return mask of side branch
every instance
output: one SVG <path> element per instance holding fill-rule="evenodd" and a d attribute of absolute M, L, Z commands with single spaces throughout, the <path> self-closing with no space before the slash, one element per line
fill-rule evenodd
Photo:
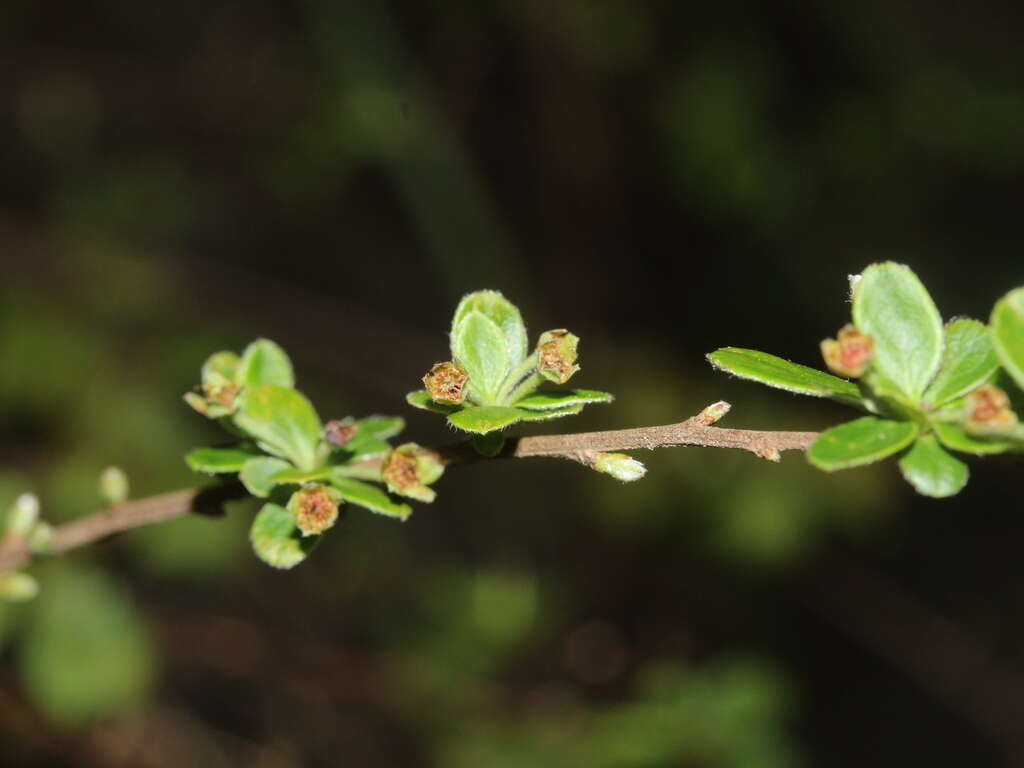
<path fill-rule="evenodd" d="M 728 403 L 718 402 L 683 422 L 668 425 L 596 432 L 511 438 L 497 458 L 551 457 L 569 459 L 591 467 L 596 454 L 608 451 L 647 449 L 685 445 L 742 449 L 769 460 L 778 461 L 783 450 L 806 450 L 819 435 L 815 432 L 767 431 L 719 428 L 712 425 L 729 410 Z M 61 554 L 124 531 L 181 518 L 193 513 L 218 515 L 225 501 L 246 497 L 246 492 L 238 480 L 202 489 L 185 489 L 127 502 L 54 528 L 45 551 L 47 555 Z M 0 540 L 0 574 L 28 565 L 34 554 L 23 539 Z M 432 453 L 443 463 L 449 465 L 485 460 L 467 441 L 457 444 L 422 449 Z M 379 471 L 383 459 L 375 458 L 365 462 L 366 469 Z"/>

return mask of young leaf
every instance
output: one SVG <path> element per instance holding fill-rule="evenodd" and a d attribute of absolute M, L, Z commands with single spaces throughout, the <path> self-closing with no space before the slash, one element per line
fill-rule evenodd
<path fill-rule="evenodd" d="M 233 418 L 237 426 L 256 439 L 267 452 L 289 459 L 298 469 L 311 470 L 316 465 L 318 444 L 322 429 L 319 418 L 309 401 L 297 391 L 273 384 L 264 384 L 247 390 L 241 396 L 239 409 Z"/>
<path fill-rule="evenodd" d="M 244 350 L 237 372 L 236 381 L 240 386 L 251 387 L 263 384 L 275 384 L 282 387 L 294 388 L 294 376 L 291 362 L 284 350 L 274 342 L 266 339 L 257 339 Z"/>
<path fill-rule="evenodd" d="M 916 440 L 913 446 L 899 461 L 900 470 L 906 480 L 921 494 L 936 498 L 943 498 L 955 495 L 966 485 L 969 473 L 966 465 L 948 453 L 943 449 L 934 435 L 922 435 Z"/>
<path fill-rule="evenodd" d="M 210 474 L 238 472 L 248 460 L 261 455 L 254 447 L 243 445 L 229 447 L 203 447 L 194 449 L 185 455 L 185 460 L 190 469 Z"/>
<path fill-rule="evenodd" d="M 407 519 L 411 513 L 412 509 L 409 505 L 395 502 L 382 490 L 376 486 L 353 479 L 336 475 L 332 475 L 329 481 L 332 487 L 339 492 L 342 498 L 346 501 L 376 513 L 402 520 Z"/>
<path fill-rule="evenodd" d="M 959 424 L 947 423 L 934 423 L 932 428 L 939 441 L 948 448 L 959 452 L 977 455 L 997 454 L 1009 450 L 1013 447 L 1010 443 L 976 437 L 969 434 Z"/>
<path fill-rule="evenodd" d="M 405 398 L 409 404 L 417 408 L 447 415 L 459 410 L 464 406 L 456 405 L 445 405 L 439 404 L 433 401 L 425 390 L 421 390 L 408 393 Z"/>
<path fill-rule="evenodd" d="M 284 507 L 277 504 L 267 503 L 262 508 L 253 521 L 250 531 L 250 541 L 257 556 L 270 566 L 282 569 L 292 568 L 306 558 L 319 541 L 320 536 L 303 536 L 296 525 L 293 515 Z"/>
<path fill-rule="evenodd" d="M 460 321 L 453 332 L 452 349 L 455 360 L 469 375 L 469 391 L 485 404 L 492 403 L 497 397 L 508 370 L 509 362 L 506 338 L 497 324 L 478 311 L 472 311 Z"/>
<path fill-rule="evenodd" d="M 518 309 L 499 292 L 484 290 L 469 294 L 460 301 L 453 318 L 452 327 L 452 338 L 454 339 L 457 326 L 473 311 L 478 311 L 491 320 L 499 327 L 505 337 L 508 357 L 510 367 L 514 367 L 525 358 L 528 351 L 528 342 L 526 329 Z"/>
<path fill-rule="evenodd" d="M 594 403 L 604 403 L 611 402 L 614 398 L 613 394 L 597 391 L 577 389 L 562 391 L 537 391 L 521 399 L 512 405 L 521 409 L 541 411 L 561 409 L 577 405 L 584 405 Z"/>
<path fill-rule="evenodd" d="M 239 473 L 240 480 L 250 494 L 262 498 L 269 496 L 277 482 L 271 479 L 274 474 L 291 468 L 288 462 L 279 458 L 267 456 L 260 456 L 246 461 Z"/>
<path fill-rule="evenodd" d="M 1020 388 L 1024 391 L 1024 286 L 1010 292 L 997 302 L 993 310 L 991 321 L 994 345 L 1001 363 Z"/>
<path fill-rule="evenodd" d="M 989 329 L 981 322 L 971 319 L 960 319 L 948 323 L 944 329 L 944 347 L 941 367 L 938 374 L 925 393 L 924 400 L 933 407 L 940 406 L 967 393 L 985 381 L 997 370 L 999 363 L 993 346 Z"/>
<path fill-rule="evenodd" d="M 831 398 L 852 405 L 860 406 L 862 398 L 858 387 L 850 382 L 813 368 L 791 362 L 761 351 L 731 347 L 726 347 L 709 354 L 707 358 L 716 369 L 722 370 L 742 378 L 759 382 L 768 386 L 810 396 Z"/>
<path fill-rule="evenodd" d="M 219 351 L 207 358 L 201 370 L 201 382 L 205 385 L 214 385 L 226 382 L 235 382 L 240 359 L 236 353 L 229 351 Z"/>
<path fill-rule="evenodd" d="M 449 415 L 448 420 L 452 425 L 462 430 L 478 434 L 483 434 L 506 427 L 520 420 L 520 411 L 516 408 L 497 406 L 480 406 L 467 408 Z"/>
<path fill-rule="evenodd" d="M 941 360 L 943 341 L 941 317 L 925 287 L 908 267 L 891 262 L 868 266 L 854 289 L 853 320 L 858 329 L 872 336 L 875 347 L 875 369 L 892 382 L 909 398 L 916 402 L 937 372 Z"/>
<path fill-rule="evenodd" d="M 271 481 L 277 484 L 301 484 L 327 478 L 331 473 L 331 467 L 323 467 L 316 470 L 304 471 L 288 466 L 279 470 L 269 477 Z"/>
<path fill-rule="evenodd" d="M 349 455 L 349 460 L 353 460 L 361 457 L 377 455 L 385 453 L 391 449 L 390 444 L 368 432 L 361 431 L 343 447 L 344 455 Z"/>
<path fill-rule="evenodd" d="M 829 429 L 822 433 L 807 452 L 809 462 L 826 471 L 833 471 L 865 465 L 878 461 L 901 450 L 909 445 L 917 434 L 917 426 L 911 422 L 885 420 L 872 417 L 864 417 Z"/>
<path fill-rule="evenodd" d="M 546 421 L 578 414 L 582 411 L 584 406 L 581 403 L 576 405 L 557 409 L 544 410 L 540 411 L 520 409 L 520 420 L 525 422 Z"/>
<path fill-rule="evenodd" d="M 356 423 L 359 429 L 360 433 L 372 435 L 382 440 L 386 440 L 399 434 L 405 428 L 405 422 L 403 418 L 395 416 L 373 415 L 356 420 Z"/>

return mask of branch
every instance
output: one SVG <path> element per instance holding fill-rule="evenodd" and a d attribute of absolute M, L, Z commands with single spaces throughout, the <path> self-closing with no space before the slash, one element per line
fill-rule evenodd
<path fill-rule="evenodd" d="M 607 451 L 646 449 L 686 445 L 744 449 L 769 460 L 779 461 L 781 450 L 806 450 L 819 435 L 815 432 L 765 431 L 719 428 L 711 425 L 729 410 L 728 403 L 718 402 L 683 422 L 668 425 L 596 432 L 511 438 L 497 458 L 551 457 L 569 459 L 591 467 L 595 454 Z M 47 550 L 48 555 L 61 554 L 124 531 L 181 518 L 193 513 L 219 515 L 224 502 L 248 495 L 240 482 L 234 481 L 201 489 L 185 489 L 127 502 L 56 527 Z M 422 449 L 432 453 L 445 465 L 477 462 L 485 459 L 468 441 L 455 444 Z M 23 567 L 31 561 L 33 555 L 24 540 L 0 541 L 0 573 Z M 382 459 L 374 458 L 363 463 L 369 469 L 381 467 Z"/>

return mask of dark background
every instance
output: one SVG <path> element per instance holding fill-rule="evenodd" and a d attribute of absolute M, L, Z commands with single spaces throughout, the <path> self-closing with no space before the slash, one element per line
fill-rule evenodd
<path fill-rule="evenodd" d="M 426 444 L 451 438 L 439 419 L 409 409 L 401 398 L 445 351 L 449 314 L 463 292 L 497 287 L 520 305 L 532 333 L 566 325 L 583 338 L 580 385 L 615 391 L 618 402 L 536 431 L 599 429 L 676 422 L 721 397 L 734 404 L 727 426 L 822 429 L 850 412 L 713 374 L 702 355 L 722 345 L 749 346 L 818 366 L 817 343 L 848 320 L 846 276 L 881 258 L 910 263 L 930 288 L 944 316 L 987 316 L 994 300 L 1022 281 L 1020 212 L 1024 125 L 1019 3 L 682 3 L 587 0 L 417 3 L 399 0 L 215 3 L 6 2 L 0 8 L 0 495 L 35 489 L 53 522 L 96 509 L 95 477 L 112 462 L 128 470 L 136 496 L 197 484 L 178 457 L 218 434 L 180 402 L 207 354 L 268 335 L 292 353 L 300 383 L 325 418 L 385 411 L 408 418 L 407 438 Z M 645 456 L 649 477 L 628 486 L 561 461 L 492 462 L 453 470 L 404 526 L 352 510 L 310 561 L 289 573 L 274 573 L 248 553 L 249 506 L 239 505 L 223 520 L 196 519 L 155 527 L 35 568 L 43 593 L 32 605 L 0 608 L 0 738 L 3 766 L 702 766 L 1024 765 L 1020 466 L 1010 458 L 972 462 L 972 484 L 952 501 L 917 498 L 891 463 L 828 477 L 788 454 L 780 466 L 714 449 L 669 449 Z"/>

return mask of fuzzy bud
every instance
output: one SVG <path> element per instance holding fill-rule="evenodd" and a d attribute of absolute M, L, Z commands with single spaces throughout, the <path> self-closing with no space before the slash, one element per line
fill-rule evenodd
<path fill-rule="evenodd" d="M 537 349 L 537 370 L 542 377 L 557 384 L 562 384 L 568 381 L 574 373 L 578 371 L 579 367 L 576 363 L 579 338 L 565 329 L 556 329 L 541 333 Z"/>
<path fill-rule="evenodd" d="M 964 426 L 969 432 L 980 434 L 1005 432 L 1015 426 L 1018 420 L 1017 416 L 1011 408 L 1008 395 L 1004 390 L 991 384 L 983 384 L 968 394 L 966 400 L 966 412 Z"/>
<path fill-rule="evenodd" d="M 0 598 L 15 602 L 30 600 L 37 596 L 39 589 L 38 584 L 34 578 L 28 574 L 21 572 L 16 571 L 0 574 Z"/>
<path fill-rule="evenodd" d="M 331 420 L 327 422 L 324 432 L 324 439 L 331 445 L 337 447 L 342 447 L 348 444 L 358 433 L 359 427 L 352 418 L 348 418 L 341 420 Z"/>
<path fill-rule="evenodd" d="M 728 402 L 722 401 L 717 401 L 704 409 L 701 413 L 701 419 L 708 425 L 714 424 L 722 418 L 731 410 L 731 406 Z"/>
<path fill-rule="evenodd" d="M 288 511 L 293 515 L 296 525 L 304 536 L 320 534 L 332 527 L 338 518 L 339 512 L 340 495 L 334 490 L 319 484 L 308 484 L 292 494 L 287 506 Z"/>
<path fill-rule="evenodd" d="M 862 332 L 851 324 L 846 324 L 838 333 L 836 339 L 826 339 L 821 342 L 821 351 L 826 364 L 830 370 L 839 375 L 850 378 L 860 377 L 867 371 L 874 359 L 874 343 L 871 336 Z"/>
<path fill-rule="evenodd" d="M 127 498 L 129 493 L 129 481 L 126 473 L 120 467 L 110 466 L 101 473 L 98 485 L 99 494 L 102 501 L 109 505 L 119 504 Z"/>
<path fill-rule="evenodd" d="M 445 468 L 435 453 L 425 450 L 415 443 L 406 443 L 394 449 L 388 456 L 382 468 L 382 477 L 391 492 L 426 502 L 433 501 L 436 495 L 428 486 L 440 478 Z"/>
<path fill-rule="evenodd" d="M 457 405 L 463 402 L 464 396 L 464 389 L 468 380 L 468 374 L 453 361 L 437 362 L 423 378 L 423 382 L 428 394 L 434 402 L 446 405 Z"/>
<path fill-rule="evenodd" d="M 20 539 L 26 537 L 39 520 L 40 506 L 38 498 L 33 493 L 24 493 L 18 496 L 8 513 L 5 526 L 7 535 Z"/>
<path fill-rule="evenodd" d="M 625 454 L 600 452 L 593 455 L 591 466 L 595 470 L 609 475 L 623 482 L 631 482 L 641 479 L 646 473 L 646 467 L 640 462 Z"/>

